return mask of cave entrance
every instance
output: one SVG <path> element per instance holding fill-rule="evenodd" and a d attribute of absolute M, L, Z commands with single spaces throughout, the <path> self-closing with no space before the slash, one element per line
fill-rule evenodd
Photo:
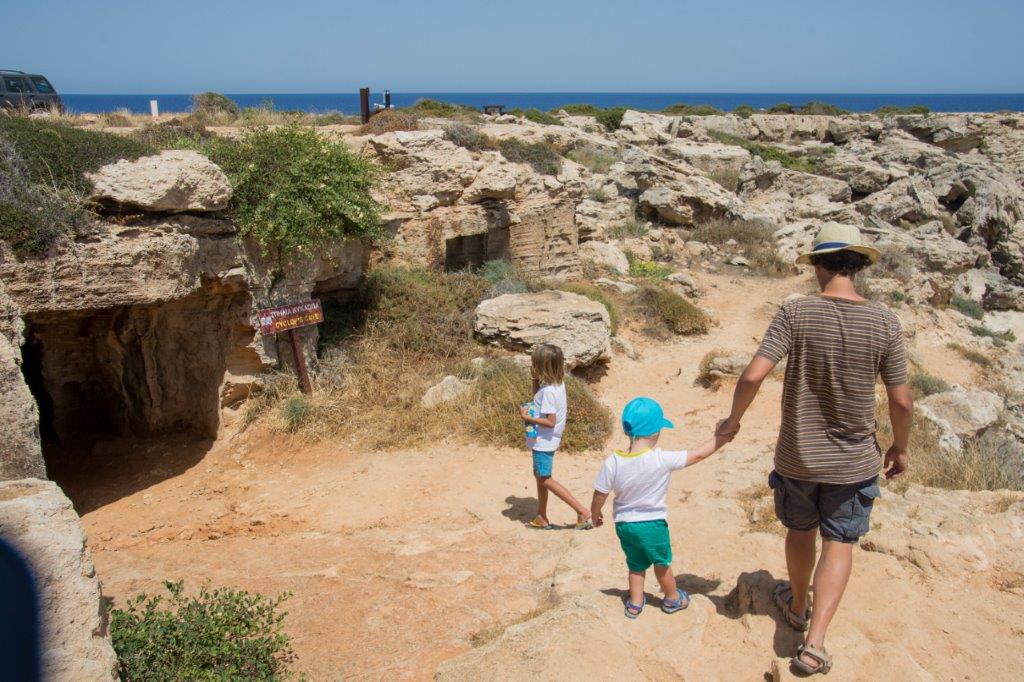
<path fill-rule="evenodd" d="M 487 233 L 482 234 L 462 236 L 447 239 L 445 243 L 445 271 L 453 271 L 467 269 L 475 269 L 483 265 L 487 258 Z"/>
<path fill-rule="evenodd" d="M 231 378 L 243 365 L 251 364 L 253 330 L 248 321 L 252 303 L 247 292 L 228 289 L 212 281 L 190 296 L 169 302 L 86 310 L 26 314 L 26 342 L 22 350 L 24 378 L 38 404 L 43 454 L 49 476 L 65 490 L 81 513 L 182 471 L 200 459 L 218 433 L 222 405 L 236 397 Z"/>

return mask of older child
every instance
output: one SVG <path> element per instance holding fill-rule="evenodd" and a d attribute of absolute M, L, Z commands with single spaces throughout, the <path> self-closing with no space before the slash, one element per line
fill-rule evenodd
<path fill-rule="evenodd" d="M 553 528 L 547 517 L 548 492 L 553 493 L 576 511 L 577 517 L 575 528 L 582 530 L 592 528 L 590 512 L 563 486 L 552 478 L 553 457 L 560 444 L 567 419 L 567 397 L 564 382 L 564 360 L 562 350 L 557 346 L 549 344 L 540 344 L 532 351 L 532 370 L 534 397 L 532 415 L 529 404 L 520 408 L 520 413 L 526 425 L 536 425 L 535 433 L 528 434 L 527 445 L 532 450 L 533 470 L 537 486 L 538 504 L 538 514 L 527 526 L 537 529 L 549 529 Z"/>
<path fill-rule="evenodd" d="M 627 560 L 629 596 L 625 606 L 625 615 L 632 619 L 638 618 L 646 603 L 644 588 L 646 571 L 653 563 L 655 575 L 664 594 L 660 609 L 668 614 L 687 608 L 691 599 L 686 592 L 677 588 L 671 568 L 672 550 L 667 521 L 666 494 L 672 472 L 703 460 L 731 439 L 731 436 L 716 436 L 691 451 L 666 451 L 656 448 L 662 428 L 673 428 L 673 424 L 665 418 L 661 407 L 654 399 L 639 397 L 629 402 L 623 410 L 622 419 L 623 430 L 630 440 L 627 451 L 618 450 L 606 459 L 595 482 L 591 509 L 594 526 L 603 525 L 603 507 L 609 494 L 614 492 L 614 518 L 617 535 Z"/>

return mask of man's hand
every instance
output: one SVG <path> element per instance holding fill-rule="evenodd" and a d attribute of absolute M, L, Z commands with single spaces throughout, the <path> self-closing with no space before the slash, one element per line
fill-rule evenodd
<path fill-rule="evenodd" d="M 715 435 L 718 437 L 726 438 L 731 441 L 740 430 L 740 424 L 737 422 L 733 422 L 729 417 L 718 422 L 716 426 Z"/>
<path fill-rule="evenodd" d="M 895 445 L 888 449 L 884 457 L 883 467 L 886 479 L 892 479 L 904 473 L 907 469 L 909 465 L 908 458 L 908 452 L 904 449 L 897 448 Z"/>

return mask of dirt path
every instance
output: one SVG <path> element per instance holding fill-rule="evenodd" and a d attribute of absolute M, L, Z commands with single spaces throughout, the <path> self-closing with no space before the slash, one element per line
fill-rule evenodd
<path fill-rule="evenodd" d="M 296 667 L 314 679 L 461 679 L 761 679 L 775 656 L 789 655 L 797 640 L 774 616 L 765 593 L 785 573 L 779 528 L 765 515 L 765 486 L 778 419 L 779 382 L 771 379 L 746 421 L 741 437 L 711 460 L 676 476 L 670 495 L 670 521 L 679 583 L 695 596 L 690 610 L 669 617 L 651 608 L 635 623 L 621 617 L 625 572 L 613 529 L 538 532 L 523 527 L 536 502 L 525 452 L 450 444 L 373 455 L 331 443 L 308 447 L 253 431 L 216 442 L 201 457 L 190 451 L 186 466 L 175 466 L 173 447 L 136 454 L 140 465 L 123 472 L 124 497 L 101 496 L 104 467 L 69 491 L 80 509 L 105 593 L 118 601 L 139 590 L 155 591 L 164 577 L 270 592 L 292 591 L 287 626 L 299 657 Z M 827 644 L 837 657 L 832 679 L 1013 679 L 1024 666 L 1024 597 L 996 589 L 983 574 L 943 577 L 886 554 L 857 551 L 854 577 Z M 752 350 L 778 302 L 794 291 L 807 291 L 806 280 L 765 281 L 715 276 L 705 301 L 722 324 L 705 337 L 658 345 L 642 344 L 639 361 L 617 357 L 595 389 L 614 410 L 639 393 L 659 398 L 679 427 L 665 436 L 665 445 L 683 447 L 698 442 L 728 410 L 729 390 L 711 391 L 693 386 L 698 360 L 713 347 Z M 557 456 L 555 476 L 586 500 L 603 453 Z M 555 503 L 553 521 L 569 523 L 573 513 Z M 170 473 L 153 483 L 153 467 Z M 750 311 L 748 300 L 769 301 Z"/>

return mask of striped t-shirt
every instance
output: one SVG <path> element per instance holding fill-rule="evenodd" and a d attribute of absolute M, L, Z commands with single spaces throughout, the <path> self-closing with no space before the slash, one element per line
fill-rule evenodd
<path fill-rule="evenodd" d="M 782 423 L 776 448 L 775 468 L 781 475 L 800 480 L 833 484 L 857 483 L 877 476 L 881 465 L 881 453 L 876 439 L 875 386 L 879 374 L 888 387 L 907 382 L 907 364 L 900 322 L 893 313 L 881 305 L 822 296 L 807 296 L 784 304 L 767 330 L 757 354 L 776 364 L 788 355 L 782 401 Z"/>

